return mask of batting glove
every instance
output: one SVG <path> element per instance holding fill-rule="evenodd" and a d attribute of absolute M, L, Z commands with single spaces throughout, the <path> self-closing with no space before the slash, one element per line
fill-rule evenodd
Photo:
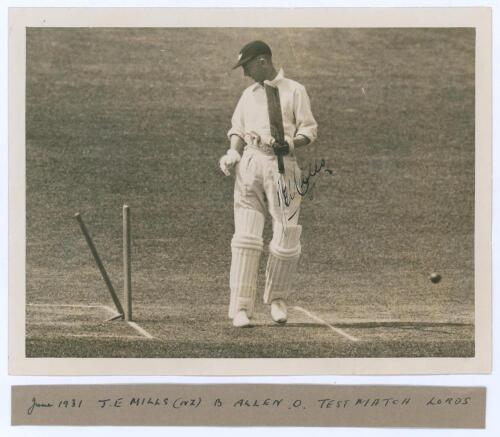
<path fill-rule="evenodd" d="M 277 156 L 279 155 L 284 156 L 293 154 L 294 147 L 292 138 L 291 137 L 285 136 L 285 140 L 284 144 L 273 143 L 273 148 L 274 152 Z"/>
<path fill-rule="evenodd" d="M 289 154 L 292 155 L 294 154 L 294 142 L 292 137 L 285 135 L 285 142 L 288 144 L 289 148 Z"/>
<path fill-rule="evenodd" d="M 221 157 L 219 161 L 219 166 L 221 170 L 226 176 L 230 176 L 230 171 L 234 166 L 236 164 L 241 160 L 241 156 L 240 155 L 237 151 L 233 149 L 229 149 L 224 156 Z"/>

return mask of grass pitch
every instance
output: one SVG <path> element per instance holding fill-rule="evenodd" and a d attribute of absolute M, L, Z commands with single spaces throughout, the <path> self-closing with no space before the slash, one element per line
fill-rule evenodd
<path fill-rule="evenodd" d="M 468 29 L 44 29 L 27 29 L 26 137 L 27 213 L 27 267 L 26 352 L 31 357 L 473 357 L 474 353 L 474 30 Z M 267 308 L 259 304 L 254 328 L 235 331 L 227 319 L 233 181 L 219 173 L 217 161 L 227 148 L 226 134 L 235 104 L 248 81 L 231 69 L 241 45 L 252 39 L 265 39 L 273 47 L 276 65 L 307 87 L 319 128 L 319 141 L 298 153 L 302 167 L 315 159 L 325 159 L 334 173 L 318 180 L 313 198 L 304 200 L 300 222 L 304 225 L 300 269 L 288 304 L 301 307 L 359 340 L 355 343 L 301 312 L 291 310 L 289 325 L 273 326 Z M 112 304 L 73 216 L 80 210 L 117 290 L 121 288 L 121 206 L 126 203 L 131 207 L 133 248 L 132 259 L 135 321 L 154 337 L 149 340 L 123 322 L 103 322 L 107 312 L 98 306 Z M 435 270 L 444 278 L 434 285 L 427 276 Z M 258 290 L 263 291 L 264 253 Z M 264 236 L 270 238 L 269 217 Z"/>

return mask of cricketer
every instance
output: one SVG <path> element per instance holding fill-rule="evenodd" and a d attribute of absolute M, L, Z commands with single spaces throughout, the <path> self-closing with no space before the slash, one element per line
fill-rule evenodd
<path fill-rule="evenodd" d="M 270 305 L 273 322 L 284 324 L 287 320 L 286 298 L 293 280 L 301 252 L 300 240 L 302 228 L 298 223 L 302 196 L 296 190 L 300 174 L 294 151 L 313 142 L 317 135 L 317 124 L 311 111 L 310 100 L 304 86 L 284 76 L 283 68 L 277 71 L 273 63 L 271 48 L 264 41 L 252 41 L 241 49 L 235 68 L 242 67 L 244 74 L 255 82 L 245 89 L 235 108 L 228 134 L 230 147 L 219 162 L 220 169 L 227 177 L 234 168 L 235 175 L 234 198 L 234 213 L 235 231 L 231 242 L 232 256 L 230 272 L 230 293 L 229 315 L 235 327 L 250 327 L 254 309 L 259 261 L 264 245 L 262 236 L 266 212 L 272 217 L 273 236 L 269 246 L 269 257 L 267 261 L 264 302 Z"/>

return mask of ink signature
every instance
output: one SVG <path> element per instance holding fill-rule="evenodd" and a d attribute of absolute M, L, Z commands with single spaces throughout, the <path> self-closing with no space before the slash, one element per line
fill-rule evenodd
<path fill-rule="evenodd" d="M 326 168 L 326 163 L 325 159 L 321 159 L 319 162 L 315 161 L 313 165 L 309 162 L 307 175 L 302 175 L 300 179 L 300 188 L 295 179 L 295 186 L 298 194 L 304 197 L 310 189 L 314 188 L 315 185 L 318 179 L 315 179 L 312 185 L 310 185 L 310 179 L 315 176 L 320 174 L 322 170 L 329 175 L 333 175 L 333 170 Z"/>
<path fill-rule="evenodd" d="M 330 175 L 335 174 L 332 170 L 326 167 L 326 162 L 325 158 L 320 160 L 316 160 L 308 165 L 307 172 L 302 169 L 302 175 L 298 179 L 294 173 L 293 182 L 293 187 L 290 179 L 287 183 L 283 183 L 283 179 L 278 180 L 278 201 L 280 208 L 282 203 L 285 207 L 289 207 L 297 194 L 302 197 L 305 197 L 309 192 L 309 197 L 313 199 L 313 190 L 321 174 L 326 173 Z M 318 176 L 317 179 L 313 177 Z"/>

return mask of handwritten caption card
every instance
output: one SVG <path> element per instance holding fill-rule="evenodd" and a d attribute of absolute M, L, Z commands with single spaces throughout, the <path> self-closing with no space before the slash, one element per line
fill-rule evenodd
<path fill-rule="evenodd" d="M 362 386 L 249 384 L 220 384 L 206 385 L 184 384 L 129 384 L 123 385 L 56 385 L 12 386 L 12 425 L 137 426 L 253 426 L 392 427 L 467 428 L 484 428 L 486 391 L 483 387 L 395 386 Z"/>

